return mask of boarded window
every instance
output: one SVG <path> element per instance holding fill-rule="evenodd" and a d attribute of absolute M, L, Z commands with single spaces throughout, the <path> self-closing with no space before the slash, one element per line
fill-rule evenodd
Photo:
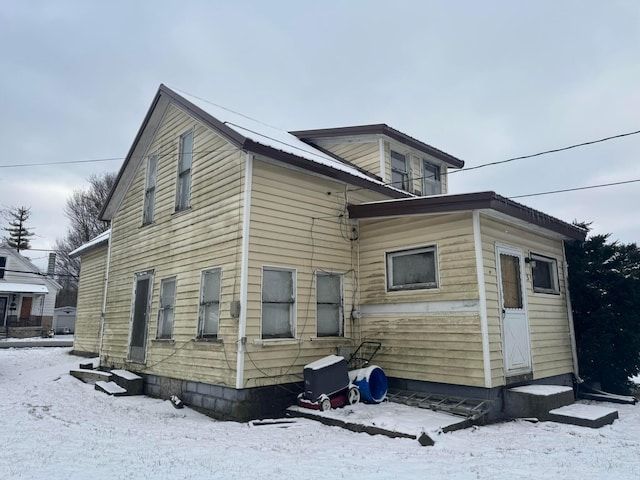
<path fill-rule="evenodd" d="M 500 253 L 501 276 L 503 300 L 503 308 L 521 309 L 523 306 L 520 270 L 520 258 L 516 256 Z"/>
<path fill-rule="evenodd" d="M 143 215 L 143 224 L 149 224 L 153 222 L 155 198 L 155 194 L 157 179 L 157 174 L 158 154 L 156 153 L 148 157 L 147 166 L 146 182 L 144 202 Z"/>
<path fill-rule="evenodd" d="M 189 207 L 191 180 L 191 171 L 193 155 L 193 131 L 192 131 L 185 134 L 180 137 L 178 169 L 177 187 L 176 211 L 185 209 Z"/>
<path fill-rule="evenodd" d="M 174 319 L 176 288 L 176 278 L 171 278 L 162 280 L 161 285 L 159 310 L 158 319 L 158 329 L 157 338 L 162 339 L 170 339 L 172 336 Z"/>
<path fill-rule="evenodd" d="M 557 273 L 557 260 L 539 255 L 532 254 L 530 263 L 532 267 L 532 272 L 533 288 L 534 292 L 540 293 L 559 294 L 558 278 Z"/>
<path fill-rule="evenodd" d="M 409 190 L 409 179 L 406 156 L 400 153 L 391 150 L 391 181 L 393 186 L 405 190 Z"/>
<path fill-rule="evenodd" d="M 198 336 L 208 338 L 217 338 L 219 327 L 220 297 L 221 293 L 221 268 L 204 271 L 202 274 L 199 316 L 199 327 Z"/>
<path fill-rule="evenodd" d="M 295 276 L 292 270 L 275 269 L 264 267 L 263 272 L 262 297 L 262 338 L 266 339 L 275 338 L 293 338 L 295 333 L 294 331 L 295 305 Z"/>
<path fill-rule="evenodd" d="M 344 336 L 343 328 L 342 287 L 342 275 L 318 273 L 317 278 L 317 337 L 332 336 Z"/>
<path fill-rule="evenodd" d="M 423 165 L 423 195 L 436 195 L 442 193 L 441 182 L 440 167 L 432 164 L 424 160 Z"/>
<path fill-rule="evenodd" d="M 394 290 L 437 288 L 438 284 L 437 279 L 437 273 L 436 250 L 435 246 L 421 248 L 387 253 L 387 290 Z"/>

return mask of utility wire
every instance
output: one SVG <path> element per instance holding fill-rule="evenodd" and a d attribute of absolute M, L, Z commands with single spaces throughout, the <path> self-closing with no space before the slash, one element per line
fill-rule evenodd
<path fill-rule="evenodd" d="M 590 189 L 606 187 L 632 183 L 640 182 L 640 179 L 633 179 L 635 180 L 630 180 L 596 185 L 580 187 L 551 191 L 520 195 L 508 197 L 508 198 L 513 199 L 528 197 L 547 195 L 551 194 L 569 192 Z"/>
<path fill-rule="evenodd" d="M 637 131 L 629 132 L 602 138 L 597 140 L 589 141 L 564 147 L 548 150 L 532 154 L 512 158 L 500 161 L 491 162 L 455 171 L 448 172 L 449 176 L 451 174 L 469 171 L 490 166 L 502 164 L 519 160 L 531 158 L 548 154 L 555 153 L 581 147 L 599 143 L 619 138 L 640 134 L 640 130 Z"/>

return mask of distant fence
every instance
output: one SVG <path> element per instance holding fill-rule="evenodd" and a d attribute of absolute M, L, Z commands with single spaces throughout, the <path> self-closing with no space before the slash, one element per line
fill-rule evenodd
<path fill-rule="evenodd" d="M 13 315 L 15 316 L 8 316 L 7 321 L 9 328 L 14 327 L 41 327 L 42 325 L 43 316 L 36 316 L 20 317 Z"/>

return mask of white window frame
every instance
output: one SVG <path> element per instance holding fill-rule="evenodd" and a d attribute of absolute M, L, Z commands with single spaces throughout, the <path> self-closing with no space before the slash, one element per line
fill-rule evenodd
<path fill-rule="evenodd" d="M 410 191 L 409 159 L 409 154 L 401 152 L 397 150 L 391 149 L 390 153 L 391 175 L 391 185 L 395 187 L 406 191 Z M 399 170 L 398 168 L 394 168 L 393 162 L 394 158 L 394 154 L 400 156 L 404 157 L 404 170 Z M 398 182 L 394 182 L 393 175 L 394 177 L 394 173 L 399 173 L 402 177 L 402 184 L 398 186 Z"/>
<path fill-rule="evenodd" d="M 437 195 L 442 193 L 441 170 L 441 166 L 424 159 L 422 161 L 422 195 Z M 430 171 L 428 175 L 426 167 L 427 165 L 436 169 L 435 173 L 435 177 L 432 177 Z M 432 189 L 435 192 L 431 192 Z"/>
<path fill-rule="evenodd" d="M 147 225 L 153 223 L 155 203 L 155 194 L 157 182 L 158 161 L 159 157 L 158 151 L 148 156 L 147 163 L 147 167 L 145 185 L 145 189 L 143 209 L 143 225 Z"/>
<path fill-rule="evenodd" d="M 156 339 L 161 339 L 165 340 L 173 338 L 173 334 L 175 323 L 175 307 L 177 292 L 177 278 L 175 276 L 161 279 L 158 306 L 158 318 Z M 166 305 L 163 304 L 165 286 L 170 283 L 174 283 L 174 293 L 172 301 Z M 166 316 L 168 311 L 172 312 L 170 331 L 168 335 L 162 333 L 165 329 Z"/>
<path fill-rule="evenodd" d="M 386 252 L 386 271 L 387 291 L 390 292 L 398 291 L 419 290 L 435 289 L 439 288 L 439 270 L 438 253 L 437 244 Z M 432 251 L 434 264 L 434 281 L 421 283 L 395 285 L 393 275 L 393 260 L 399 257 L 423 253 Z"/>
<path fill-rule="evenodd" d="M 199 308 L 198 329 L 197 338 L 217 339 L 219 334 L 220 326 L 220 302 L 222 294 L 222 267 L 215 267 L 202 271 L 201 276 L 201 282 L 199 302 Z M 218 319 L 216 331 L 215 333 L 208 332 L 204 332 L 204 319 L 205 307 L 214 305 L 217 306 L 217 317 Z M 219 287 L 217 300 L 212 299 L 205 301 L 204 294 L 205 296 L 205 282 L 208 275 L 212 275 L 215 274 L 219 275 Z"/>
<path fill-rule="evenodd" d="M 193 162 L 193 156 L 195 137 L 193 128 L 180 136 L 179 141 L 179 145 L 178 162 L 176 182 L 176 194 L 175 211 L 177 212 L 190 208 L 191 177 Z M 185 139 L 191 135 L 191 147 L 189 167 L 184 169 L 184 161 L 185 156 L 184 147 Z M 185 188 L 185 184 L 187 184 L 188 191 L 185 200 L 186 204 L 182 204 L 184 195 L 183 194 L 183 189 Z"/>
<path fill-rule="evenodd" d="M 261 339 L 266 341 L 273 340 L 296 338 L 297 302 L 297 273 L 296 269 L 273 266 L 262 266 L 261 291 Z M 289 304 L 289 331 L 290 335 L 286 336 L 265 336 L 264 327 L 264 307 L 265 303 L 277 303 L 284 304 L 285 302 L 264 302 L 264 285 L 265 271 L 269 271 L 290 272 L 292 279 L 292 293 L 290 302 L 286 302 Z"/>
<path fill-rule="evenodd" d="M 528 262 L 531 267 L 531 280 L 533 292 L 536 293 L 558 295 L 560 294 L 558 271 L 558 261 L 554 258 L 530 252 Z M 549 272 L 550 278 L 549 278 L 552 288 L 540 287 L 535 285 L 534 269 L 542 262 L 549 264 Z"/>
<path fill-rule="evenodd" d="M 316 272 L 316 337 L 344 337 L 344 275 L 340 273 L 323 272 Z M 335 334 L 329 335 L 321 334 L 318 327 L 320 322 L 319 311 L 319 306 L 324 304 L 331 305 L 338 305 L 338 330 Z M 335 277 L 339 279 L 339 300 L 338 304 L 325 302 L 321 303 L 318 301 L 319 281 L 320 279 L 325 277 Z"/>

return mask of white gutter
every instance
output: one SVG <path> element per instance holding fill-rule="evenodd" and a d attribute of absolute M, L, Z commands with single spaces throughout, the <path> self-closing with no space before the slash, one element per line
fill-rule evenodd
<path fill-rule="evenodd" d="M 251 193 L 252 185 L 253 154 L 246 152 L 246 162 L 244 184 L 244 195 L 241 256 L 240 309 L 239 322 L 238 329 L 236 377 L 236 389 L 242 389 L 244 382 L 244 371 L 246 340 L 247 308 L 248 288 L 248 261 L 250 222 Z"/>
<path fill-rule="evenodd" d="M 480 225 L 480 214 L 478 210 L 474 210 L 472 214 L 476 264 L 479 301 L 479 310 L 483 350 L 484 379 L 486 388 L 492 388 L 491 367 L 489 344 L 487 308 L 487 304 L 484 271 L 482 244 Z"/>
<path fill-rule="evenodd" d="M 103 302 L 100 320 L 100 334 L 99 349 L 98 354 L 100 359 L 102 357 L 103 347 L 103 341 L 105 324 L 105 320 L 107 301 L 107 296 L 110 262 L 112 244 L 113 232 L 113 218 L 110 223 L 110 233 L 108 239 L 108 245 L 106 263 L 105 270 L 104 287 Z"/>
<path fill-rule="evenodd" d="M 564 242 L 562 242 L 563 248 L 563 269 L 565 280 L 565 293 L 567 309 L 569 329 L 570 331 L 572 355 L 574 367 L 574 374 L 579 383 L 583 383 L 579 375 L 579 368 L 575 335 L 574 322 L 572 312 L 572 306 L 569 288 L 569 283 L 568 266 Z"/>
<path fill-rule="evenodd" d="M 381 176 L 383 182 L 386 182 L 386 168 L 385 155 L 384 140 L 383 138 L 379 138 L 379 146 L 380 168 L 380 178 Z"/>

